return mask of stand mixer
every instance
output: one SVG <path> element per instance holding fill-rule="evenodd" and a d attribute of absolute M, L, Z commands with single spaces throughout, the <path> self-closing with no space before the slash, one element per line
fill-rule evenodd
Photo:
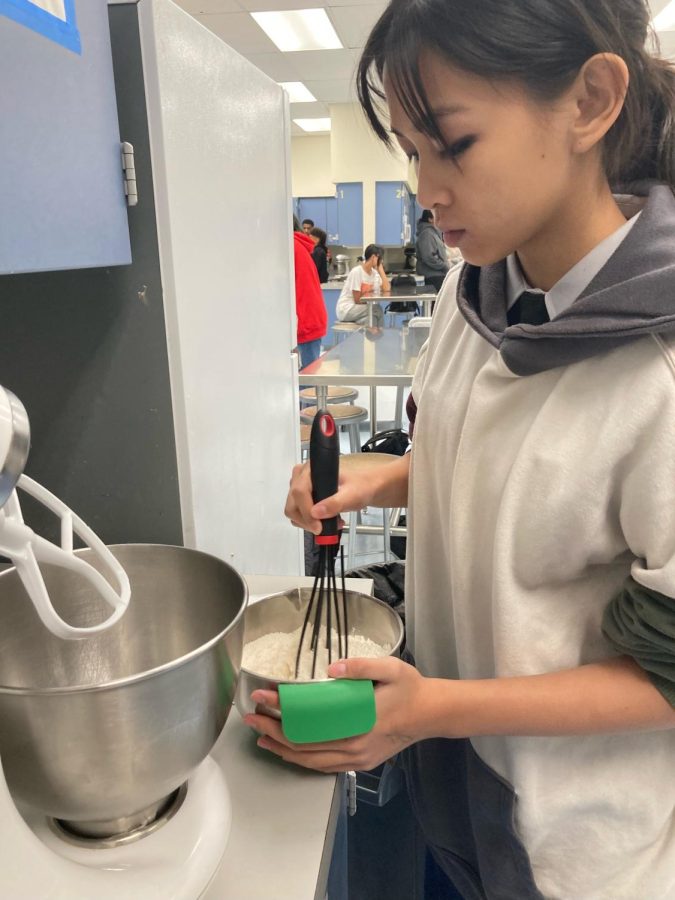
<path fill-rule="evenodd" d="M 130 545 L 108 548 L 61 501 L 22 474 L 29 447 L 28 420 L 22 405 L 11 393 L 0 387 L 0 551 L 15 564 L 0 577 L 0 897 L 22 900 L 195 900 L 206 890 L 220 862 L 230 830 L 231 806 L 222 770 L 208 754 L 226 722 L 239 673 L 247 590 L 241 576 L 219 559 L 181 547 Z M 15 487 L 25 490 L 61 517 L 61 547 L 36 535 L 24 524 Z M 87 543 L 89 549 L 73 550 L 73 531 Z"/>

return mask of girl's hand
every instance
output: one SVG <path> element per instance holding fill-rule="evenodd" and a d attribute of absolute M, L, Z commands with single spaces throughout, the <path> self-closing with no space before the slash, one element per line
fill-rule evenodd
<path fill-rule="evenodd" d="M 331 742 L 299 745 L 291 743 L 284 735 L 279 721 L 266 715 L 250 714 L 243 720 L 261 734 L 258 745 L 287 761 L 325 773 L 358 770 L 371 770 L 414 742 L 429 736 L 426 732 L 430 724 L 424 722 L 424 699 L 428 682 L 415 668 L 393 657 L 374 659 L 350 659 L 333 664 L 329 669 L 329 675 L 359 679 L 369 679 L 375 682 L 377 721 L 372 731 L 363 735 Z M 278 695 L 276 691 L 259 690 L 252 693 L 252 701 L 279 710 Z"/>
<path fill-rule="evenodd" d="M 338 492 L 317 504 L 313 502 L 311 475 L 309 462 L 294 467 L 284 513 L 296 526 L 317 535 L 321 533 L 322 525 L 321 520 L 338 515 L 343 512 L 363 509 L 370 504 L 372 497 L 372 477 L 352 471 L 340 471 Z"/>

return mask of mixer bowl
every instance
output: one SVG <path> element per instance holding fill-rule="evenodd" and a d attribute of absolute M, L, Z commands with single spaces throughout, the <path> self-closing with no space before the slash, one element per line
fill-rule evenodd
<path fill-rule="evenodd" d="M 249 643 L 267 634 L 279 632 L 290 633 L 302 626 L 311 594 L 311 588 L 300 588 L 270 596 L 248 606 L 244 619 L 244 644 Z M 390 656 L 398 652 L 404 637 L 403 623 L 397 613 L 383 602 L 363 593 L 346 590 L 346 594 L 350 632 L 359 634 L 381 644 L 391 646 Z M 251 699 L 251 693 L 256 690 L 276 690 L 281 683 L 297 683 L 301 680 L 286 682 L 251 671 L 242 666 L 236 692 L 235 702 L 238 710 L 242 716 L 255 712 L 256 706 Z M 262 707 L 262 711 L 278 719 L 279 713 L 269 707 Z M 331 679 L 313 679 L 318 681 Z"/>
<path fill-rule="evenodd" d="M 110 547 L 131 581 L 131 603 L 121 621 L 106 631 L 81 641 L 59 640 L 43 627 L 13 568 L 0 575 L 0 756 L 13 799 L 66 822 L 73 831 L 86 836 L 109 836 L 138 828 L 150 821 L 211 750 L 224 725 L 232 703 L 240 667 L 247 591 L 244 580 L 226 563 L 205 553 L 174 546 L 129 544 Z M 56 611 L 71 624 L 85 626 L 103 620 L 110 612 L 86 581 L 68 570 L 46 565 L 41 568 Z M 77 554 L 97 566 L 93 552 L 84 549 Z"/>

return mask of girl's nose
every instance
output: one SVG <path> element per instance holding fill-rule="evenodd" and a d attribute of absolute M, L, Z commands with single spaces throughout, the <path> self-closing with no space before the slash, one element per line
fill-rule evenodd
<path fill-rule="evenodd" d="M 433 209 L 438 206 L 446 207 L 452 205 L 453 199 L 452 192 L 448 183 L 447 171 L 442 167 L 420 161 L 417 167 L 418 186 L 417 191 L 417 200 L 420 206 L 427 209 Z"/>

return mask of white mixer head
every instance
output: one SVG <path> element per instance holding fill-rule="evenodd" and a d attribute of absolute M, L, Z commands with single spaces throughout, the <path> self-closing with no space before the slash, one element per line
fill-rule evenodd
<path fill-rule="evenodd" d="M 127 608 L 130 597 L 129 580 L 123 568 L 95 533 L 60 500 L 36 482 L 22 474 L 27 459 L 30 442 L 28 417 L 22 403 L 7 389 L 0 387 L 0 553 L 11 559 L 42 622 L 57 638 L 80 639 L 100 632 L 115 624 Z M 65 622 L 54 609 L 38 565 L 38 560 L 75 571 L 90 582 L 114 611 L 104 622 L 88 627 L 74 627 Z M 16 488 L 22 489 L 59 516 L 61 523 L 61 542 L 58 546 L 36 534 L 24 523 Z M 112 575 L 116 588 L 111 585 L 97 569 L 73 554 L 73 533 L 77 534 L 94 552 Z"/>

